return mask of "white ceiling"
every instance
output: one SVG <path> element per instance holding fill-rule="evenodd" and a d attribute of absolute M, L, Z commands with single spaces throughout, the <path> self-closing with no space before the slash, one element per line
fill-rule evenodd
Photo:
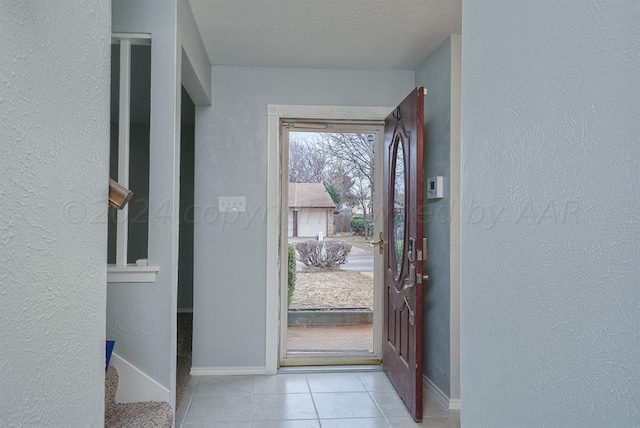
<path fill-rule="evenodd" d="M 438 44 L 450 34 L 461 34 L 461 0 L 190 0 L 193 13 L 212 65 L 230 65 L 321 68 L 374 69 L 415 69 Z"/>

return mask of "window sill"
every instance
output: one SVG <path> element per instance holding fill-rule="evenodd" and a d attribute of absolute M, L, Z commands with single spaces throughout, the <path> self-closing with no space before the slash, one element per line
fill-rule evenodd
<path fill-rule="evenodd" d="M 130 264 L 126 266 L 111 265 L 107 265 L 107 283 L 154 283 L 160 266 L 138 266 L 134 264 Z"/>

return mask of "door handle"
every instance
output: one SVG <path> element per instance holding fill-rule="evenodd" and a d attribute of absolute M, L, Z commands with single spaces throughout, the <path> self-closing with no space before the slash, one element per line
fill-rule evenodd
<path fill-rule="evenodd" d="M 406 292 L 411 288 L 415 286 L 416 282 L 420 283 L 425 282 L 430 278 L 428 274 L 421 275 L 420 278 L 416 276 L 415 268 L 415 264 L 411 263 L 409 267 L 410 282 L 402 288 L 402 292 L 403 298 L 406 305 L 409 311 L 409 319 L 410 325 L 414 325 L 415 319 L 415 311 L 411 307 L 407 297 Z"/>
<path fill-rule="evenodd" d="M 407 297 L 407 293 L 411 288 L 415 287 L 416 282 L 416 278 L 415 263 L 411 262 L 409 265 L 409 281 L 401 290 L 403 298 L 409 312 L 409 323 L 413 326 L 415 322 L 415 311 L 411 307 L 410 303 Z"/>
<path fill-rule="evenodd" d="M 413 238 L 409 238 L 409 250 L 407 254 L 407 258 L 409 259 L 409 281 L 402 289 L 402 296 L 409 312 L 409 324 L 414 325 L 416 315 L 415 311 L 411 309 L 411 305 L 407 296 L 407 292 L 412 288 L 416 286 L 416 267 L 415 258 L 413 254 L 414 246 L 414 242 Z"/>
<path fill-rule="evenodd" d="M 379 240 L 377 241 L 369 241 L 368 243 L 373 247 L 375 247 L 377 244 L 379 247 L 379 253 L 382 254 L 384 253 L 384 241 L 383 234 L 381 231 L 379 234 Z"/>
<path fill-rule="evenodd" d="M 409 270 L 408 274 L 409 278 L 409 282 L 402 288 L 403 299 L 406 305 L 409 312 L 409 323 L 413 326 L 415 322 L 415 311 L 411 307 L 410 303 L 407 297 L 407 293 L 410 289 L 415 287 L 416 283 L 416 271 L 414 249 L 415 251 L 415 242 L 414 238 L 409 238 L 409 249 L 407 255 L 409 262 Z"/>

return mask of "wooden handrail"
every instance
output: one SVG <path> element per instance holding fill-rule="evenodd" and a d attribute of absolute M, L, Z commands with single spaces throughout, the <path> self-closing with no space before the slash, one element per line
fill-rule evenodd
<path fill-rule="evenodd" d="M 129 200 L 133 197 L 133 192 L 121 185 L 113 179 L 109 179 L 109 206 L 118 210 L 120 210 L 124 208 Z"/>

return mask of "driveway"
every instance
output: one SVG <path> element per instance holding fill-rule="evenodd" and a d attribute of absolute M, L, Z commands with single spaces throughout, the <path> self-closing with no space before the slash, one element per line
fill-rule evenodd
<path fill-rule="evenodd" d="M 347 263 L 340 267 L 344 270 L 350 270 L 357 271 L 365 273 L 369 272 L 373 272 L 374 264 L 374 260 L 373 251 L 369 251 L 361 249 L 353 246 L 351 252 L 347 259 Z"/>

